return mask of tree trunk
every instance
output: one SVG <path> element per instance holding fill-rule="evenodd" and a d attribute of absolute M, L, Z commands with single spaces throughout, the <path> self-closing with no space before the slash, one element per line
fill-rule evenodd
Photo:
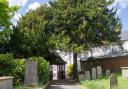
<path fill-rule="evenodd" d="M 78 75 L 77 64 L 77 53 L 75 52 L 73 52 L 73 76 L 72 76 L 74 80 L 77 80 L 78 79 Z"/>

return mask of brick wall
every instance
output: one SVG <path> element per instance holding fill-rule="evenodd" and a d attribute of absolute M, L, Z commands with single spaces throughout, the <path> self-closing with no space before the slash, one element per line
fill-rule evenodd
<path fill-rule="evenodd" d="M 93 67 L 100 66 L 98 65 L 102 66 L 103 71 L 104 70 L 109 69 L 112 71 L 115 71 L 120 70 L 120 67 L 128 67 L 128 56 L 124 56 L 120 57 L 114 57 L 108 58 L 96 59 L 88 61 L 81 62 L 81 69 L 83 73 L 85 70 L 89 70 Z"/>

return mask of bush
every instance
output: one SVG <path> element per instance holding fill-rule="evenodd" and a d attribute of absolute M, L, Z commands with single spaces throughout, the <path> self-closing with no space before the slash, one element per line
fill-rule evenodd
<path fill-rule="evenodd" d="M 14 84 L 17 84 L 15 85 L 22 83 L 23 83 L 24 79 L 25 67 L 25 60 L 23 59 L 14 59 L 12 54 L 8 53 L 6 54 L 0 54 L 0 76 L 13 76 L 14 78 Z M 33 57 L 34 60 L 38 61 L 38 71 L 39 81 L 43 82 L 43 84 L 46 84 L 49 80 L 49 64 L 46 60 L 45 61 L 43 57 Z"/>
<path fill-rule="evenodd" d="M 72 76 L 73 70 L 73 65 L 72 64 L 68 64 L 68 75 L 71 79 Z"/>
<path fill-rule="evenodd" d="M 49 68 L 49 63 L 42 57 L 33 57 L 34 60 L 38 61 L 38 71 L 39 81 L 42 82 L 44 83 L 42 84 L 46 84 L 49 80 L 50 73 Z"/>
<path fill-rule="evenodd" d="M 25 60 L 23 59 L 16 59 L 14 62 L 16 66 L 15 65 L 15 69 L 13 75 L 15 78 L 14 77 L 15 84 L 18 84 L 24 81 L 24 77 L 25 69 Z"/>
<path fill-rule="evenodd" d="M 13 76 L 14 78 L 14 84 L 18 84 L 23 81 L 24 75 L 24 60 L 18 59 L 14 59 L 12 54 L 6 53 L 8 54 L 0 54 L 0 76 Z"/>

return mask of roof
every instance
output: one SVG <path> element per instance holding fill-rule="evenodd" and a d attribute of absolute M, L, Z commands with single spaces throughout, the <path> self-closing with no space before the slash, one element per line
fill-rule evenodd
<path fill-rule="evenodd" d="M 48 59 L 48 60 L 50 63 L 50 65 L 63 65 L 67 63 L 67 62 L 64 61 L 58 53 L 54 51 L 55 52 L 51 52 L 46 59 Z"/>
<path fill-rule="evenodd" d="M 84 61 L 94 58 L 92 59 L 96 59 L 100 58 L 98 59 L 103 58 L 108 58 L 115 57 L 124 56 L 128 56 L 128 48 L 127 44 L 128 46 L 128 41 L 124 41 L 124 43 L 126 43 L 124 47 L 124 44 L 120 45 L 118 44 L 106 46 L 103 46 L 95 47 L 90 50 L 92 50 L 91 55 L 86 54 L 88 55 L 83 58 L 80 59 Z"/>
<path fill-rule="evenodd" d="M 106 59 L 118 57 L 124 57 L 128 56 L 128 52 L 126 52 L 122 51 L 122 52 L 117 53 L 119 54 L 114 54 L 102 56 L 98 56 L 96 57 L 92 56 L 86 59 L 80 61 L 87 61 L 91 60 L 94 61 L 92 60 L 102 59 Z"/>
<path fill-rule="evenodd" d="M 50 61 L 50 65 L 63 65 L 67 63 L 68 62 L 66 62 L 62 59 L 57 59 L 53 61 Z"/>

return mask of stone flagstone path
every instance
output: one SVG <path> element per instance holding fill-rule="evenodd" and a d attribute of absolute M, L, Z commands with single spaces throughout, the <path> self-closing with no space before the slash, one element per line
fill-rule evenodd
<path fill-rule="evenodd" d="M 75 84 L 72 80 L 53 80 L 55 81 L 51 81 L 51 83 L 49 87 L 46 89 L 83 89 L 81 88 Z"/>

